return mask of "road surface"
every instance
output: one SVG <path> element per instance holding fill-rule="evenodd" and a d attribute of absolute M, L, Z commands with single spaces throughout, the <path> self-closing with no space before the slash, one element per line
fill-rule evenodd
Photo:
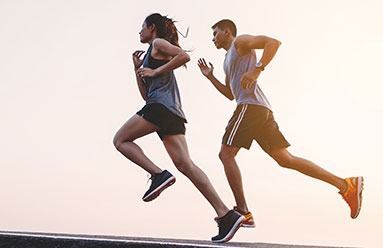
<path fill-rule="evenodd" d="M 236 242 L 230 242 L 222 244 L 216 244 L 209 241 L 195 240 L 172 239 L 150 238 L 138 237 L 116 236 L 92 235 L 67 234 L 55 233 L 18 232 L 9 231 L 0 231 L 0 248 L 133 248 L 137 247 L 142 248 L 146 247 L 151 248 L 155 248 L 159 247 L 163 248 L 167 247 L 176 248 L 214 248 L 227 247 L 240 248 L 244 247 L 251 248 L 346 248 L 344 247 L 314 246 L 291 245 L 258 243 Z"/>

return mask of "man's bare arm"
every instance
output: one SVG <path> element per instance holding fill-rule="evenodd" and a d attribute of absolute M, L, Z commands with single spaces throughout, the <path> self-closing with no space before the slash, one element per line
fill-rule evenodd
<path fill-rule="evenodd" d="M 213 74 L 214 67 L 210 62 L 210 67 L 207 65 L 205 60 L 203 59 L 199 59 L 198 61 L 198 65 L 203 75 L 210 80 L 217 90 L 226 97 L 230 100 L 233 100 L 234 98 L 231 91 L 229 83 L 226 77 L 225 81 L 226 83 L 225 85 L 220 82 Z"/>
<path fill-rule="evenodd" d="M 256 67 L 255 70 L 248 72 L 242 75 L 241 82 L 241 87 L 246 90 L 250 88 L 255 81 L 259 76 L 261 72 L 271 61 L 274 57 L 278 49 L 281 44 L 281 42 L 275 39 L 265 36 L 240 35 L 242 36 L 238 36 L 234 42 L 237 52 L 241 56 L 250 53 L 252 49 L 264 49 L 262 56 L 259 62 L 263 63 L 261 67 Z"/>
<path fill-rule="evenodd" d="M 236 38 L 234 44 L 236 48 L 239 55 L 242 56 L 246 54 L 251 52 L 252 49 L 264 49 L 262 57 L 260 61 L 263 65 L 263 67 L 266 67 L 271 61 L 274 57 L 278 49 L 281 44 L 281 42 L 273 38 L 272 38 L 265 36 L 264 36 L 241 35 Z"/>
<path fill-rule="evenodd" d="M 218 91 L 230 100 L 233 100 L 234 98 L 231 91 L 230 86 L 229 86 L 227 78 L 225 78 L 226 85 L 223 85 L 214 75 L 210 75 L 212 76 L 207 78 L 212 82 L 212 83 Z"/>

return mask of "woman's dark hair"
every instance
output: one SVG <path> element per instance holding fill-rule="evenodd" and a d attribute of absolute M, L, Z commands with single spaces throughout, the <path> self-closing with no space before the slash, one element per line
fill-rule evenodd
<path fill-rule="evenodd" d="M 178 31 L 176 27 L 175 26 L 174 21 L 166 16 L 163 16 L 157 12 L 146 17 L 145 21 L 144 21 L 148 27 L 152 26 L 154 23 L 155 25 L 158 37 L 166 40 L 172 44 L 176 46 L 180 47 L 178 40 Z"/>

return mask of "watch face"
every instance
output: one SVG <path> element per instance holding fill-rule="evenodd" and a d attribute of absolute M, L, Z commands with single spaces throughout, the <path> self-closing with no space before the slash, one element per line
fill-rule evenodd
<path fill-rule="evenodd" d="M 257 62 L 256 65 L 256 67 L 262 67 L 263 63 L 262 65 L 262 62 Z"/>

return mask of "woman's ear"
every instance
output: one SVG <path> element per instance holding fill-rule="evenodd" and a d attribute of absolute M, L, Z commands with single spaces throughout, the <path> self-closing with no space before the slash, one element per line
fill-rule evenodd
<path fill-rule="evenodd" d="M 149 30 L 153 32 L 155 29 L 155 24 L 153 24 L 149 27 L 148 28 Z"/>

